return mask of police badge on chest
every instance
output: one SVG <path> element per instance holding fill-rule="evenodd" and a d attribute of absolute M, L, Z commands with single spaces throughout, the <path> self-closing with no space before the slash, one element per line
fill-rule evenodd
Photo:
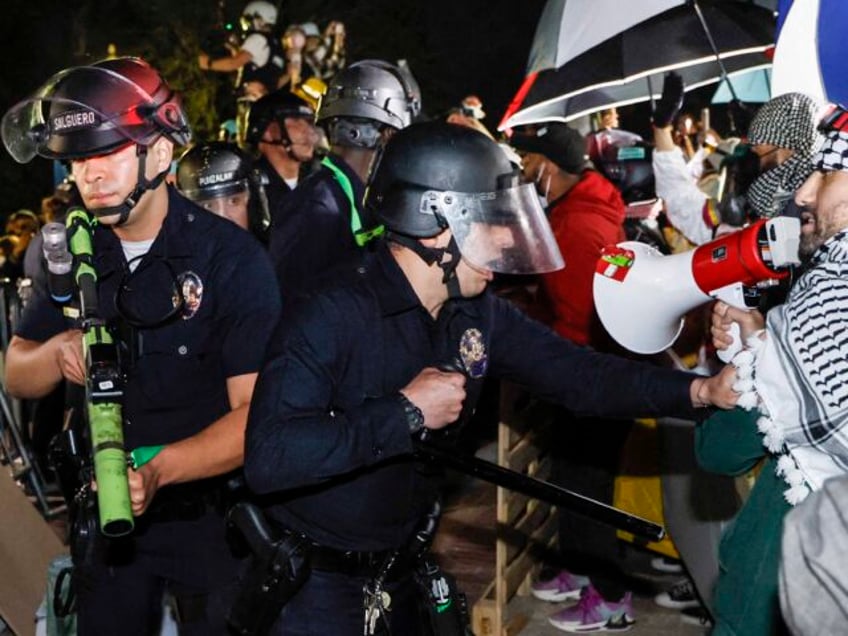
<path fill-rule="evenodd" d="M 200 277 L 195 273 L 191 271 L 181 272 L 177 277 L 177 283 L 181 291 L 183 303 L 181 314 L 183 319 L 187 320 L 191 318 L 196 314 L 200 307 L 202 302 L 204 285 Z M 175 288 L 172 299 L 175 309 L 180 304 L 180 297 Z"/>

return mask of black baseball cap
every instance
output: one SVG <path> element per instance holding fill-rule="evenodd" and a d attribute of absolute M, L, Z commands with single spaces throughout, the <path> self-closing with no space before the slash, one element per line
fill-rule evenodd
<path fill-rule="evenodd" d="M 559 166 L 562 170 L 574 174 L 579 174 L 587 163 L 588 159 L 585 140 L 580 133 L 561 122 L 548 122 L 541 124 L 515 129 L 509 143 L 517 150 L 541 154 Z"/>

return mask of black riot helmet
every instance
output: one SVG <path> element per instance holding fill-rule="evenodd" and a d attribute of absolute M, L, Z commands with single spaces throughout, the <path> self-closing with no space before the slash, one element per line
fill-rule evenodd
<path fill-rule="evenodd" d="M 110 153 L 131 141 L 146 147 L 162 135 L 168 136 L 176 145 L 184 145 L 190 140 L 190 129 L 178 95 L 172 91 L 157 71 L 141 58 L 125 57 L 101 61 L 91 65 L 70 68 L 56 74 L 31 96 L 8 111 L 2 121 L 2 136 L 7 149 L 18 162 L 25 163 L 37 155 L 51 159 L 68 160 Z"/>
<path fill-rule="evenodd" d="M 284 122 L 285 118 L 299 118 L 313 122 L 315 118 L 315 112 L 311 105 L 305 100 L 286 89 L 281 89 L 264 96 L 251 105 L 248 117 L 246 136 L 246 141 L 251 144 L 258 144 L 267 127 L 274 121 L 279 122 L 284 142 L 288 142 Z"/>
<path fill-rule="evenodd" d="M 417 239 L 436 236 L 449 227 L 453 240 L 447 250 L 455 250 L 473 265 L 502 273 L 522 274 L 552 271 L 563 267 L 562 258 L 532 184 L 520 184 L 518 173 L 498 144 L 486 135 L 463 126 L 436 121 L 414 124 L 396 133 L 388 142 L 379 157 L 365 196 L 365 205 L 386 227 L 388 238 L 411 248 L 428 262 L 444 263 L 443 255 L 423 247 Z M 444 273 L 447 284 L 458 259 L 452 259 L 455 263 Z"/>
<path fill-rule="evenodd" d="M 129 196 L 118 206 L 93 210 L 97 216 L 120 215 L 118 224 L 124 223 L 144 192 L 158 187 L 166 175 L 167 170 L 148 181 L 145 175 L 146 148 L 163 135 L 177 145 L 184 145 L 190 141 L 190 129 L 178 95 L 169 87 L 159 73 L 140 58 L 125 57 L 101 61 L 91 65 L 69 68 L 54 75 L 29 98 L 17 104 L 4 115 L 2 122 L 2 136 L 5 147 L 17 162 L 26 163 L 37 155 L 51 159 L 67 160 L 79 159 L 111 153 L 130 143 L 136 143 L 139 164 L 137 182 Z"/>
<path fill-rule="evenodd" d="M 322 99 L 317 118 L 318 123 L 325 126 L 331 144 L 374 149 L 378 144 L 381 130 L 385 127 L 400 130 L 409 125 L 421 110 L 420 90 L 410 71 L 385 61 L 368 59 L 354 63 L 341 70 L 329 81 L 327 91 Z"/>
<path fill-rule="evenodd" d="M 252 169 L 249 157 L 233 143 L 223 142 L 212 142 L 194 146 L 187 150 L 178 160 L 176 176 L 177 186 L 187 198 L 196 201 L 225 196 L 248 190 Z"/>
<path fill-rule="evenodd" d="M 250 231 L 263 241 L 266 236 L 270 221 L 264 189 L 259 173 L 254 169 L 251 158 L 234 143 L 216 141 L 192 146 L 178 159 L 176 175 L 176 186 L 189 199 L 197 203 L 249 191 L 248 210 L 248 224 Z"/>

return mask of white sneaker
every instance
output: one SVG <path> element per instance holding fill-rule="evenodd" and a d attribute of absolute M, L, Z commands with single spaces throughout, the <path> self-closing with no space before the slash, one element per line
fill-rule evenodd
<path fill-rule="evenodd" d="M 655 570 L 666 573 L 683 573 L 683 568 L 679 561 L 664 557 L 654 557 L 650 563 L 651 567 Z"/>

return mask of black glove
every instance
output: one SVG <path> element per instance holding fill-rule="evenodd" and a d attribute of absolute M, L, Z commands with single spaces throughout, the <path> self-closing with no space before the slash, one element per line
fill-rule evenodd
<path fill-rule="evenodd" d="M 678 73 L 672 72 L 665 74 L 662 94 L 659 100 L 655 102 L 652 117 L 652 122 L 655 127 L 661 128 L 671 125 L 679 113 L 683 105 L 684 93 L 684 85 L 682 77 Z"/>

